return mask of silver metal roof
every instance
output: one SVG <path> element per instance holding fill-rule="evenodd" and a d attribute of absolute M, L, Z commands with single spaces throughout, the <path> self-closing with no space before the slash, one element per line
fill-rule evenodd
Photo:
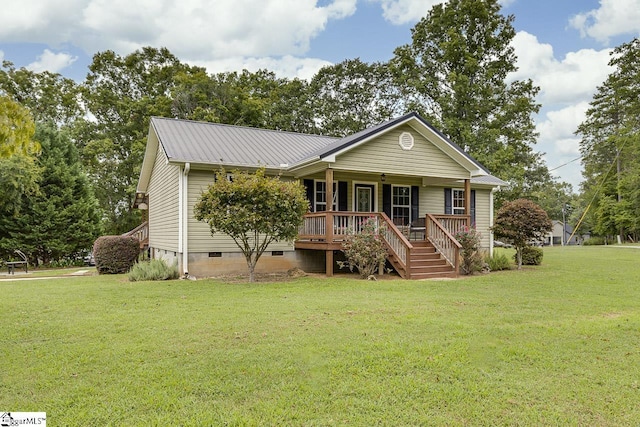
<path fill-rule="evenodd" d="M 166 118 L 152 117 L 151 123 L 158 137 L 159 141 L 170 161 L 236 166 L 278 168 L 285 164 L 291 165 L 311 157 L 312 153 L 318 152 L 336 140 L 336 138 L 314 135 L 269 130 L 220 124 Z"/>

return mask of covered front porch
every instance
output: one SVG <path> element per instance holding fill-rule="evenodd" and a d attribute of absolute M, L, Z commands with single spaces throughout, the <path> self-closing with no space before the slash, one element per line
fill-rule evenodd
<path fill-rule="evenodd" d="M 461 246 L 454 237 L 456 231 L 469 225 L 470 217 L 462 215 L 437 215 L 427 214 L 424 218 L 424 226 L 397 227 L 386 214 L 377 212 L 372 213 L 327 211 L 307 214 L 295 245 L 295 249 L 305 249 L 325 251 L 326 276 L 332 276 L 334 272 L 334 251 L 341 250 L 344 241 L 361 231 L 365 221 L 375 221 L 377 227 L 382 230 L 381 235 L 388 250 L 388 260 L 401 277 L 407 279 L 417 279 L 431 277 L 456 277 L 459 273 L 459 259 Z"/>
<path fill-rule="evenodd" d="M 400 276 L 407 279 L 435 276 L 457 276 L 459 272 L 459 255 L 460 245 L 453 236 L 457 231 L 472 224 L 471 210 L 473 203 L 470 179 L 443 179 L 433 180 L 428 177 L 365 173 L 335 170 L 329 166 L 322 175 L 317 173 L 304 181 L 312 212 L 307 213 L 295 244 L 296 249 L 325 251 L 325 271 L 328 276 L 333 275 L 335 265 L 334 252 L 342 249 L 344 241 L 361 231 L 366 220 L 372 220 L 383 230 L 381 234 L 388 249 L 388 260 Z M 457 200 L 452 195 L 452 187 L 456 189 Z"/>

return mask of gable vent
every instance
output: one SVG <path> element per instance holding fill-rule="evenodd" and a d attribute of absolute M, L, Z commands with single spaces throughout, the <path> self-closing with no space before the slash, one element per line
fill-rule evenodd
<path fill-rule="evenodd" d="M 403 132 L 399 137 L 399 143 L 400 147 L 404 150 L 410 150 L 413 148 L 414 144 L 414 138 L 411 133 L 407 132 Z"/>

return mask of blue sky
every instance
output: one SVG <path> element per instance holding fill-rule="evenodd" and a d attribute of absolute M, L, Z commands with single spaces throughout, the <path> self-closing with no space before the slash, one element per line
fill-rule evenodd
<path fill-rule="evenodd" d="M 36 71 L 49 70 L 82 81 L 94 53 L 109 49 L 125 55 L 142 46 L 166 47 L 184 62 L 204 66 L 211 72 L 266 68 L 284 77 L 310 78 L 321 66 L 358 57 L 365 61 L 385 61 L 392 57 L 394 48 L 410 42 L 410 29 L 438 0 L 180 0 L 4 0 L 0 17 L 0 58 Z M 573 133 L 584 117 L 593 93 L 611 71 L 607 65 L 611 49 L 640 35 L 640 0 L 501 0 L 503 14 L 514 14 L 517 35 L 513 43 L 518 59 L 519 71 L 510 77 L 517 79 L 531 78 L 542 89 L 537 100 L 543 108 L 535 118 L 540 137 L 534 149 L 544 153 L 548 166 L 553 169 L 578 157 L 578 140 Z M 558 177 L 572 184 L 576 190 L 581 178 L 579 160 L 553 171 Z"/>

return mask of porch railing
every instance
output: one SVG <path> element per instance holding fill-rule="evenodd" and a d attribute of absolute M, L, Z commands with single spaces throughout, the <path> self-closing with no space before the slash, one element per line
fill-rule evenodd
<path fill-rule="evenodd" d="M 427 214 L 426 219 L 426 237 L 434 246 L 442 256 L 446 259 L 449 264 L 455 268 L 456 275 L 459 274 L 460 258 L 460 252 L 461 246 L 459 242 L 451 235 L 468 224 L 469 216 L 451 215 L 437 215 Z"/>
<path fill-rule="evenodd" d="M 376 222 L 376 228 L 385 223 L 384 231 L 381 235 L 392 257 L 396 262 L 397 266 L 402 270 L 401 274 L 410 276 L 410 253 L 413 246 L 384 213 L 372 213 L 333 211 L 306 214 L 298 236 L 298 240 L 315 241 L 327 243 L 339 243 L 343 242 L 353 235 L 361 231 L 365 221 L 372 219 Z"/>
<path fill-rule="evenodd" d="M 148 242 L 149 232 L 148 223 L 149 222 L 145 221 L 137 227 L 123 235 L 128 236 L 132 236 L 136 238 L 140 243 L 141 248 L 145 246 Z"/>

